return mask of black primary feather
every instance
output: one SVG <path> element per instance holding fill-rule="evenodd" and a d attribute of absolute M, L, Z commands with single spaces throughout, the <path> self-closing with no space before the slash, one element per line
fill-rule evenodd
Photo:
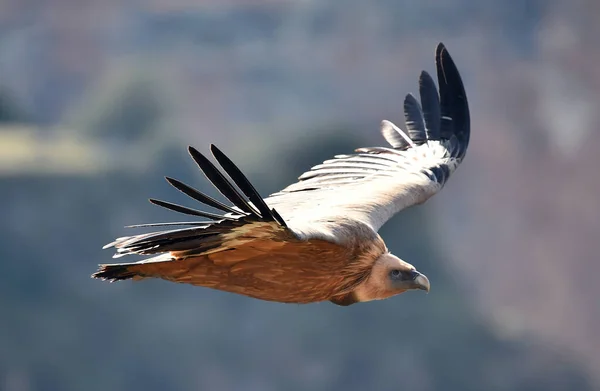
<path fill-rule="evenodd" d="M 287 225 L 285 221 L 281 216 L 276 210 L 277 209 L 272 208 L 271 211 L 277 223 L 278 223 L 282 226 L 287 228 Z"/>
<path fill-rule="evenodd" d="M 462 79 L 456 66 L 450 55 L 445 48 L 441 54 L 444 67 L 453 95 L 453 115 L 455 130 L 455 134 L 459 142 L 459 158 L 464 157 L 470 138 L 470 116 L 468 103 Z"/>
<path fill-rule="evenodd" d="M 422 110 L 420 104 L 412 94 L 407 94 L 404 101 L 405 122 L 408 134 L 411 140 L 416 144 L 421 144 L 427 140 Z"/>
<path fill-rule="evenodd" d="M 216 159 L 224 170 L 238 187 L 249 199 L 259 211 L 263 219 L 269 221 L 276 221 L 270 209 L 266 204 L 263 199 L 250 182 L 237 166 L 221 151 L 213 144 L 210 145 L 211 151 Z"/>
<path fill-rule="evenodd" d="M 445 51 L 445 47 L 441 44 L 436 48 L 436 64 L 438 80 L 440 101 L 440 108 L 441 122 L 440 127 L 441 137 L 444 139 L 450 139 L 454 134 L 454 124 L 453 111 L 451 106 L 452 102 L 452 98 L 447 76 L 445 73 L 447 69 L 444 63 L 446 59 L 442 59 L 442 52 Z"/>
<path fill-rule="evenodd" d="M 190 197 L 198 201 L 207 205 L 225 212 L 229 212 L 239 216 L 240 211 L 234 209 L 205 194 L 190 186 L 182 182 L 170 177 L 165 177 L 169 184 Z"/>
<path fill-rule="evenodd" d="M 170 222 L 152 223 L 148 223 L 129 225 L 125 226 L 125 228 L 136 228 L 148 227 L 171 226 L 202 226 L 209 225 L 213 222 L 208 222 L 204 221 L 196 222 L 188 221 L 190 222 Z"/>
<path fill-rule="evenodd" d="M 236 218 L 206 212 L 172 203 L 155 199 L 149 199 L 150 202 L 154 204 L 173 211 L 185 214 L 191 215 L 208 218 L 214 220 L 221 220 L 226 219 L 233 220 Z"/>
<path fill-rule="evenodd" d="M 248 203 L 240 193 L 236 190 L 222 173 L 203 155 L 194 148 L 190 146 L 188 149 L 189 153 L 210 182 L 215 186 L 220 193 L 228 199 L 236 206 L 246 213 L 260 217 L 259 212 Z"/>
<path fill-rule="evenodd" d="M 425 123 L 425 131 L 428 140 L 440 140 L 440 105 L 438 91 L 432 77 L 426 71 L 422 71 L 419 80 L 419 86 L 420 98 L 423 112 L 423 116 Z"/>
<path fill-rule="evenodd" d="M 436 49 L 436 64 L 440 94 L 441 118 L 441 134 L 442 138 L 450 139 L 453 135 L 457 137 L 459 144 L 456 153 L 456 158 L 463 158 L 469 143 L 470 133 L 470 114 L 466 94 L 462 80 L 454 62 L 444 45 L 441 42 Z"/>

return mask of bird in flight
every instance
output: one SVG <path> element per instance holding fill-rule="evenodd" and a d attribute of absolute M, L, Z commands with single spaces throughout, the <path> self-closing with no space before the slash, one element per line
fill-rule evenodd
<path fill-rule="evenodd" d="M 226 291 L 262 300 L 287 303 L 308 303 L 328 301 L 345 306 L 360 302 L 385 299 L 409 290 L 431 290 L 428 278 L 409 263 L 390 253 L 378 231 L 383 224 L 401 210 L 426 201 L 440 190 L 464 158 L 470 137 L 470 116 L 465 90 L 459 73 L 445 46 L 440 42 L 435 53 L 438 89 L 432 77 L 424 70 L 419 76 L 420 103 L 409 93 L 404 100 L 405 132 L 389 121 L 382 121 L 381 132 L 390 146 L 359 148 L 350 154 L 338 155 L 315 166 L 300 176 L 297 182 L 264 199 L 235 164 L 213 144 L 210 149 L 220 169 L 196 149 L 189 147 L 189 153 L 205 176 L 230 204 L 215 199 L 173 178 L 166 178 L 171 185 L 193 199 L 220 212 L 212 213 L 154 199 L 149 200 L 154 204 L 187 215 L 200 217 L 205 220 L 136 225 L 131 227 L 162 227 L 160 231 L 118 238 L 103 248 L 116 248 L 115 258 L 131 255 L 151 256 L 138 262 L 101 265 L 92 277 L 110 281 L 156 278 Z"/>

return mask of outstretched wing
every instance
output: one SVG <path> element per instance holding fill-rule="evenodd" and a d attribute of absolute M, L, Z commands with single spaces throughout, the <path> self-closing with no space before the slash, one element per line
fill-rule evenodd
<path fill-rule="evenodd" d="M 465 91 L 459 72 L 444 45 L 439 43 L 435 56 L 439 93 L 431 76 L 425 70 L 421 73 L 419 81 L 420 103 L 410 94 L 406 96 L 404 103 L 406 133 L 387 120 L 382 122 L 381 132 L 392 147 L 374 147 L 357 149 L 355 154 L 339 155 L 316 166 L 299 177 L 299 181 L 272 195 L 265 200 L 271 207 L 276 207 L 286 219 L 297 231 L 309 236 L 328 236 L 340 219 L 361 222 L 376 231 L 396 213 L 407 207 L 424 202 L 439 191 L 464 158 L 470 138 L 470 123 L 469 110 Z"/>
<path fill-rule="evenodd" d="M 180 213 L 209 219 L 204 221 L 173 222 L 132 225 L 131 228 L 169 226 L 184 226 L 185 228 L 170 229 L 151 233 L 118 238 L 114 242 L 107 244 L 104 248 L 116 247 L 117 251 L 115 258 L 130 254 L 149 255 L 169 252 L 181 256 L 200 254 L 223 246 L 227 241 L 235 242 L 241 236 L 258 237 L 270 236 L 275 240 L 293 240 L 295 236 L 275 209 L 269 207 L 248 180 L 226 155 L 215 146 L 211 144 L 211 151 L 223 169 L 232 179 L 233 183 L 208 159 L 194 148 L 189 146 L 189 153 L 205 175 L 224 197 L 234 205 L 229 206 L 175 179 L 169 177 L 165 178 L 172 186 L 201 203 L 224 212 L 220 214 L 207 212 L 160 200 L 150 199 L 151 203 Z"/>
<path fill-rule="evenodd" d="M 241 171 L 216 146 L 210 145 L 213 155 L 231 181 L 203 155 L 190 146 L 189 153 L 209 180 L 232 205 L 227 205 L 173 178 L 166 178 L 171 185 L 195 200 L 224 213 L 211 213 L 151 198 L 152 203 L 176 212 L 209 219 L 205 221 L 172 222 L 135 225 L 129 227 L 183 227 L 118 238 L 103 248 L 116 247 L 115 258 L 133 254 L 153 256 L 138 262 L 102 265 L 92 277 L 112 281 L 129 279 L 156 278 L 213 288 L 267 300 L 298 303 L 328 300 L 332 296 L 342 294 L 352 289 L 367 276 L 371 266 L 369 262 L 385 251 L 385 247 L 376 235 L 363 235 L 359 241 L 354 240 L 351 246 L 317 239 L 306 238 L 290 229 L 276 210 L 268 206 Z M 358 235 L 348 235 L 352 239 Z"/>

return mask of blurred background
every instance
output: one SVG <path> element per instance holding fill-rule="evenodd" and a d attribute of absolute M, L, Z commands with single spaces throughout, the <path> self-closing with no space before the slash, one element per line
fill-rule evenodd
<path fill-rule="evenodd" d="M 593 0 L 434 1 L 350 0 L 211 0 L 45 1 L 1 0 L 0 15 L 0 391 L 75 390 L 437 390 L 600 390 L 600 290 L 597 248 L 600 237 L 600 180 L 598 150 L 600 146 L 600 2 Z M 178 219 L 177 215 L 148 204 L 148 196 L 180 203 L 185 198 L 165 183 L 162 175 L 174 176 L 214 195 L 187 155 L 187 144 L 208 152 L 208 143 L 216 143 L 240 165 L 264 196 L 285 187 L 314 164 L 361 146 L 384 145 L 378 124 L 385 118 L 403 125 L 403 95 L 416 91 L 421 68 L 434 73 L 434 48 L 440 40 L 446 44 L 463 76 L 472 111 L 472 139 L 465 162 L 438 196 L 392 219 L 380 232 L 393 252 L 419 267 L 433 281 L 431 294 L 409 293 L 387 300 L 343 308 L 327 303 L 300 306 L 263 302 L 222 292 L 159 281 L 106 283 L 88 278 L 99 263 L 111 262 L 112 251 L 100 249 L 113 238 L 134 232 L 123 225 Z"/>

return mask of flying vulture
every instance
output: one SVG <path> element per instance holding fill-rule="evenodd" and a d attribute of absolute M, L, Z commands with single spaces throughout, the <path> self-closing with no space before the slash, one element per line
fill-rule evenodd
<path fill-rule="evenodd" d="M 200 217 L 205 220 L 137 225 L 132 227 L 164 227 L 160 231 L 119 238 L 103 248 L 116 248 L 115 258 L 132 254 L 152 256 L 138 262 L 102 265 L 92 277 L 112 281 L 134 279 L 158 278 L 231 292 L 263 300 L 287 303 L 307 303 L 327 301 L 342 305 L 388 298 L 409 290 L 430 290 L 430 281 L 412 265 L 390 253 L 377 231 L 387 220 L 403 209 L 424 202 L 439 191 L 464 158 L 470 137 L 470 116 L 465 90 L 459 73 L 447 49 L 440 42 L 435 53 L 438 90 L 432 77 L 424 70 L 419 76 L 420 102 L 409 93 L 404 100 L 405 132 L 389 121 L 382 121 L 381 132 L 390 146 L 359 148 L 351 154 L 339 155 L 312 168 L 300 176 L 297 182 L 263 199 L 235 164 L 213 144 L 210 149 L 220 169 L 193 147 L 189 147 L 189 153 L 205 176 L 230 204 L 215 199 L 173 178 L 165 178 L 172 186 L 198 202 L 222 212 L 217 214 L 153 199 L 152 203 L 179 213 Z"/>

